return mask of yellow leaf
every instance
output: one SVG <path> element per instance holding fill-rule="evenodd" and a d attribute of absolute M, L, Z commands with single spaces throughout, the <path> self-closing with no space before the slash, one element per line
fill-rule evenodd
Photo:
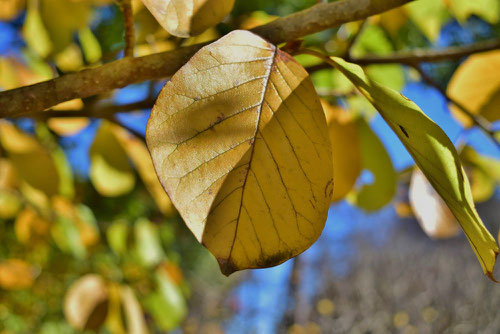
<path fill-rule="evenodd" d="M 332 200 L 334 202 L 338 201 L 345 197 L 351 190 L 361 172 L 362 166 L 360 147 L 358 136 L 357 125 L 351 114 L 337 106 L 332 106 L 322 99 L 322 104 L 326 117 L 332 146 L 334 179 L 334 188 Z"/>
<path fill-rule="evenodd" d="M 0 3 L 0 21 L 8 21 L 14 19 L 21 11 L 24 7 L 25 5 L 25 0 L 1 0 Z"/>
<path fill-rule="evenodd" d="M 245 30 L 250 30 L 255 27 L 269 23 L 273 21 L 278 18 L 278 16 L 270 15 L 267 13 L 263 11 L 255 11 L 245 16 L 239 25 L 240 29 Z"/>
<path fill-rule="evenodd" d="M 90 158 L 91 162 L 90 169 L 90 179 L 96 189 L 101 195 L 111 197 L 124 195 L 132 190 L 135 184 L 135 176 L 131 167 L 127 159 L 127 155 L 112 130 L 111 124 L 103 121 L 97 133 L 90 150 Z"/>
<path fill-rule="evenodd" d="M 0 143 L 7 152 L 11 162 L 15 168 L 19 177 L 31 187 L 50 196 L 58 194 L 60 179 L 57 167 L 52 156 L 48 150 L 44 147 L 33 137 L 19 130 L 13 125 L 5 121 L 0 121 Z"/>
<path fill-rule="evenodd" d="M 198 240 L 210 250 L 218 260 L 223 273 L 228 274 L 241 269 L 266 267 L 279 264 L 307 249 L 320 235 L 325 223 L 333 189 L 332 153 L 325 116 L 308 74 L 293 58 L 254 34 L 246 31 L 235 31 L 202 49 L 172 77 L 159 96 L 148 123 L 146 138 L 159 179 L 186 223 Z"/>
<path fill-rule="evenodd" d="M 80 70 L 83 66 L 83 56 L 81 51 L 79 47 L 74 43 L 72 43 L 59 53 L 55 55 L 55 62 L 57 66 L 61 71 L 66 72 L 72 72 Z"/>
<path fill-rule="evenodd" d="M 38 7 L 38 1 L 34 0 L 30 0 L 28 3 L 28 7 L 25 21 L 23 27 L 23 32 L 24 38 L 29 48 L 33 50 L 40 58 L 44 58 L 48 56 L 52 50 L 52 43 L 49 35 L 45 27 L 40 11 Z"/>
<path fill-rule="evenodd" d="M 385 29 L 389 33 L 394 36 L 398 33 L 399 29 L 403 27 L 407 22 L 408 18 L 407 11 L 406 7 L 399 7 L 392 10 L 383 13 L 378 16 L 378 24 Z"/>
<path fill-rule="evenodd" d="M 10 219 L 15 218 L 22 206 L 22 200 L 20 196 L 16 193 L 10 190 L 0 188 L 0 219 Z"/>
<path fill-rule="evenodd" d="M 419 169 L 415 169 L 412 176 L 409 191 L 409 200 L 416 218 L 423 230 L 429 237 L 437 239 L 448 238 L 456 236 L 460 233 L 460 226 L 450 210 L 432 187 L 423 174 Z"/>
<path fill-rule="evenodd" d="M 432 42 L 438 38 L 441 30 L 441 26 L 448 20 L 449 14 L 442 0 L 420 0 L 412 2 L 405 7 L 409 17 L 429 40 Z"/>
<path fill-rule="evenodd" d="M 473 248 L 484 271 L 493 280 L 492 273 L 498 252 L 498 247 L 494 239 L 483 224 L 475 208 L 469 183 L 459 159 L 458 154 L 450 140 L 437 124 L 424 114 L 417 105 L 399 93 L 370 80 L 359 66 L 335 57 L 331 58 L 332 64 L 351 80 L 365 97 L 372 103 L 405 146 L 433 187 L 446 203 L 460 224 Z"/>
<path fill-rule="evenodd" d="M 500 2 L 497 0 L 476 0 L 472 1 L 468 0 L 445 0 L 448 5 L 453 13 L 460 22 L 463 23 L 467 20 L 468 17 L 474 14 L 482 18 L 492 24 L 498 23 L 499 19 L 500 11 Z"/>
<path fill-rule="evenodd" d="M 232 9 L 234 4 L 234 0 L 143 0 L 145 5 L 161 25 L 171 34 L 180 37 L 186 37 L 198 35 L 207 29 L 216 25 L 220 22 L 229 14 Z"/>
<path fill-rule="evenodd" d="M 71 136 L 77 134 L 85 128 L 90 124 L 90 120 L 85 117 L 59 117 L 55 118 L 50 118 L 47 122 L 48 127 L 57 134 L 61 136 Z"/>
<path fill-rule="evenodd" d="M 0 261 L 0 288 L 8 290 L 17 290 L 28 289 L 33 285 L 34 281 L 38 275 L 38 271 L 28 263 L 22 260 L 16 259 L 8 259 L 6 260 Z"/>
<path fill-rule="evenodd" d="M 114 125 L 113 130 L 117 138 L 135 166 L 146 187 L 150 193 L 161 212 L 167 215 L 173 215 L 175 212 L 173 205 L 158 179 L 148 150 L 145 144 L 141 140 L 129 133 L 124 129 Z"/>
<path fill-rule="evenodd" d="M 78 30 L 78 37 L 87 63 L 92 64 L 100 60 L 102 56 L 102 51 L 101 47 L 97 38 L 89 28 L 85 26 L 85 28 Z"/>
<path fill-rule="evenodd" d="M 98 330 L 104 322 L 108 313 L 109 295 L 107 284 L 101 276 L 94 274 L 88 274 L 81 277 L 72 284 L 66 293 L 64 301 L 64 313 L 67 321 L 75 328 L 79 330 Z"/>
<path fill-rule="evenodd" d="M 27 245 L 32 245 L 35 243 L 42 241 L 46 239 L 50 232 L 50 222 L 45 219 L 38 214 L 37 211 L 30 207 L 26 207 L 22 212 L 20 212 L 15 221 L 14 229 L 16 236 L 20 243 Z"/>
<path fill-rule="evenodd" d="M 500 80 L 500 50 L 487 52 L 473 55 L 463 62 L 455 72 L 449 83 L 447 90 L 448 95 L 454 99 L 474 114 L 479 114 L 492 123 L 500 119 Z M 465 126 L 469 127 L 473 125 L 471 119 L 464 114 L 459 108 L 450 103 L 450 108 L 454 116 Z"/>
<path fill-rule="evenodd" d="M 396 192 L 397 180 L 397 176 L 390 157 L 383 144 L 378 137 L 372 130 L 364 118 L 358 118 L 357 123 L 357 129 L 360 143 L 361 157 L 362 165 L 363 169 L 371 173 L 373 181 L 365 183 L 359 188 L 353 190 L 347 197 L 348 201 L 368 212 L 378 210 L 388 204 L 393 198 Z"/>
<path fill-rule="evenodd" d="M 40 12 L 45 26 L 49 34 L 53 47 L 53 53 L 55 54 L 59 53 L 68 47 L 73 41 L 73 36 L 78 30 L 86 27 L 92 10 L 91 2 L 89 1 L 49 0 L 40 0 Z"/>
<path fill-rule="evenodd" d="M 2 158 L 0 158 L 0 188 L 5 189 L 13 189 L 17 188 L 18 184 L 18 177 L 15 168 L 9 160 Z"/>

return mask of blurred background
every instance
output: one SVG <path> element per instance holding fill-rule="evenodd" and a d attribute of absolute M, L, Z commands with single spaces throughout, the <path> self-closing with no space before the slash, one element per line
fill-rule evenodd
<path fill-rule="evenodd" d="M 331 207 L 323 235 L 307 252 L 277 267 L 222 275 L 214 258 L 193 238 L 158 183 L 143 139 L 150 108 L 165 81 L 144 82 L 99 96 L 65 102 L 48 112 L 0 121 L 0 333 L 284 333 L 500 333 L 500 288 L 483 275 L 481 267 L 459 226 L 414 166 L 414 162 L 398 139 L 372 107 L 334 69 L 324 69 L 315 58 L 300 55 L 297 59 L 310 71 L 316 88 L 327 108 L 340 108 L 356 121 L 337 122 L 340 135 L 332 145 L 352 153 L 339 169 L 355 170 L 344 192 Z M 419 68 L 398 64 L 366 66 L 370 77 L 399 91 L 418 104 L 427 115 L 440 125 L 457 147 L 471 181 L 474 198 L 485 225 L 496 238 L 500 227 L 500 147 L 448 101 L 450 97 L 489 122 L 495 131 L 500 129 L 500 50 L 449 61 L 419 64 Z M 123 17 L 118 4 L 107 0 L 0 0 L 0 90 L 12 89 L 119 59 L 123 52 Z M 422 0 L 361 22 L 352 22 L 305 38 L 305 45 L 332 55 L 362 57 L 461 46 L 500 40 L 500 1 Z M 222 23 L 189 40 L 173 37 L 160 27 L 140 1 L 133 2 L 137 57 L 215 39 L 236 28 L 248 29 L 314 5 L 315 0 L 236 0 L 234 10 Z"/>

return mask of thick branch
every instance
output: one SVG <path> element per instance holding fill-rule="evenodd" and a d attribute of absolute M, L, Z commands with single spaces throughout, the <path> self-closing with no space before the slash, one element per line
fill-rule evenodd
<path fill-rule="evenodd" d="M 358 58 L 352 57 L 347 57 L 346 60 L 362 65 L 385 64 L 398 63 L 413 66 L 425 62 L 435 62 L 451 60 L 458 60 L 466 56 L 477 53 L 500 49 L 500 39 L 494 39 L 488 41 L 480 42 L 465 46 L 453 47 L 437 50 L 428 50 L 428 49 L 397 53 L 390 55 L 371 55 Z M 331 68 L 330 64 L 324 63 L 313 66 L 309 67 L 308 66 L 307 71 L 312 72 L 324 69 Z"/>
<path fill-rule="evenodd" d="M 148 80 L 171 76 L 197 51 L 206 44 L 199 44 L 192 46 L 178 49 L 173 51 L 155 54 L 137 58 L 127 58 L 115 61 L 93 69 L 89 69 L 36 84 L 0 93 L 0 117 L 11 117 L 21 114 L 44 110 L 59 103 L 76 98 L 82 98 L 107 92 L 113 89 Z M 405 4 L 412 0 L 341 0 L 333 3 L 322 3 L 305 10 L 277 20 L 265 25 L 253 29 L 253 31 L 275 44 L 289 41 L 351 21 L 360 20 Z"/>

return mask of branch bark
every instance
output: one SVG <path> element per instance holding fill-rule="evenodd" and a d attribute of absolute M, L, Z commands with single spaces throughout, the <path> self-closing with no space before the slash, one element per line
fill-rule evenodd
<path fill-rule="evenodd" d="M 173 75 L 195 52 L 208 43 L 204 43 L 182 48 L 168 52 L 154 54 L 138 58 L 126 58 L 103 65 L 99 67 L 65 75 L 51 80 L 28 86 L 6 91 L 0 93 L 0 117 L 11 117 L 32 112 L 44 110 L 62 102 L 77 98 L 82 98 L 107 92 L 111 90 L 147 80 L 164 78 Z M 341 0 L 331 3 L 321 3 L 307 9 L 256 28 L 251 31 L 276 44 L 286 42 L 348 22 L 362 19 L 395 8 L 413 0 Z"/>
<path fill-rule="evenodd" d="M 134 57 L 134 45 L 135 41 L 134 30 L 133 14 L 132 7 L 132 0 L 119 0 L 123 15 L 124 21 L 124 36 L 125 44 L 124 53 L 125 57 Z"/>

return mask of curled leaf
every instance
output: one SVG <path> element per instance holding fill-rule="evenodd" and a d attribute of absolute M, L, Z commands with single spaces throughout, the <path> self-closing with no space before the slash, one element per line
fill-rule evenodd
<path fill-rule="evenodd" d="M 266 267 L 279 264 L 307 249 L 319 236 L 324 226 L 333 190 L 332 153 L 325 116 L 308 74 L 293 58 L 256 35 L 246 31 L 234 31 L 200 51 L 172 77 L 160 94 L 148 123 L 146 138 L 159 179 L 186 223 L 198 240 L 206 246 L 217 258 L 224 274 L 228 274 L 241 269 Z"/>
<path fill-rule="evenodd" d="M 369 180 L 355 189 L 347 196 L 347 200 L 358 207 L 368 212 L 378 210 L 388 204 L 393 198 L 396 192 L 397 182 L 397 175 L 395 171 L 390 157 L 383 144 L 363 117 L 357 120 L 357 130 L 359 137 L 361 156 L 362 168 L 367 171 L 374 180 Z"/>
<path fill-rule="evenodd" d="M 398 92 L 370 80 L 360 66 L 346 62 L 342 59 L 333 57 L 330 62 L 349 78 L 360 91 L 375 107 L 404 145 L 433 187 L 445 202 L 460 224 L 466 235 L 485 273 L 492 279 L 492 273 L 499 250 L 495 240 L 483 224 L 475 208 L 469 182 L 459 159 L 457 151 L 450 140 L 439 126 L 424 114 L 417 105 Z"/>
<path fill-rule="evenodd" d="M 65 295 L 64 304 L 64 313 L 67 320 L 73 327 L 79 330 L 97 330 L 104 322 L 108 312 L 109 294 L 107 284 L 101 276 L 94 274 L 88 274 L 81 277 L 72 284 Z"/>
<path fill-rule="evenodd" d="M 97 190 L 101 195 L 111 197 L 123 195 L 131 191 L 135 184 L 135 176 L 128 160 L 126 153 L 113 132 L 111 123 L 103 122 L 98 131 L 90 150 L 90 158 L 91 162 L 90 171 L 90 179 Z"/>

